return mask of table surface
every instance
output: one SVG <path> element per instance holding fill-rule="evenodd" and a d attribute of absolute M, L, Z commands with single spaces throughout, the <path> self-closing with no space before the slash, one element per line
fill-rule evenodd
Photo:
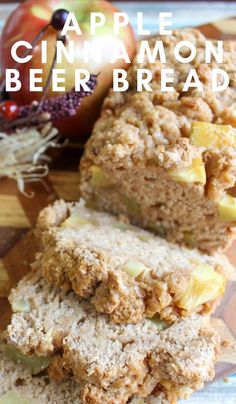
<path fill-rule="evenodd" d="M 144 13 L 145 27 L 151 29 L 153 33 L 158 31 L 158 12 L 163 11 L 171 11 L 173 14 L 173 26 L 177 28 L 185 26 L 196 26 L 204 24 L 210 20 L 215 21 L 236 15 L 236 2 L 177 2 L 171 2 L 167 1 L 159 2 L 153 2 L 145 1 L 139 2 L 117 1 L 116 5 L 129 14 L 131 22 L 136 31 L 136 12 L 141 11 Z M 236 404 L 236 374 L 225 380 L 218 381 L 192 396 L 192 398 L 186 401 L 181 401 L 181 403 L 196 404 L 223 404 Z M 0 0 L 0 30 L 10 12 L 15 8 L 16 4 L 6 4 Z M 56 178 L 52 179 L 54 174 L 52 170 L 51 177 L 51 181 L 54 182 L 54 188 L 59 192 L 60 185 Z M 0 205 L 4 203 L 3 193 L 3 180 L 0 180 Z M 66 191 L 66 195 L 71 192 L 74 197 L 76 197 L 75 191 L 76 181 L 72 180 L 71 186 L 74 188 Z M 11 191 L 15 186 L 7 182 L 5 188 Z M 0 239 L 4 236 L 0 234 Z"/>

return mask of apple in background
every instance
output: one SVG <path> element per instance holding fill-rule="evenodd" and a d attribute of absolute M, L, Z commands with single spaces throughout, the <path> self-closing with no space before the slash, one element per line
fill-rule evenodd
<path fill-rule="evenodd" d="M 108 61 L 116 43 L 117 39 L 121 39 L 124 43 L 131 61 L 135 53 L 136 44 L 133 32 L 131 26 L 121 28 L 119 37 L 115 36 L 113 32 L 113 13 L 119 11 L 110 3 L 104 0 L 26 0 L 15 9 L 7 21 L 2 34 L 0 50 L 0 60 L 2 72 L 8 68 L 14 68 L 16 63 L 11 56 L 11 47 L 16 41 L 25 40 L 31 43 L 40 30 L 50 22 L 53 12 L 59 9 L 64 9 L 75 13 L 83 35 L 78 35 L 74 32 L 68 32 L 68 40 L 75 41 L 76 45 L 75 50 L 75 64 L 69 64 L 65 59 L 55 67 L 66 69 L 66 91 L 71 90 L 74 86 L 74 72 L 76 68 L 85 68 L 95 74 L 99 73 L 97 88 L 92 95 L 83 100 L 76 116 L 58 121 L 56 125 L 63 135 L 83 139 L 89 135 L 93 125 L 99 114 L 100 108 L 104 98 L 109 88 L 112 84 L 112 72 L 113 68 L 128 68 L 125 62 L 120 60 L 113 64 L 109 64 Z M 57 32 L 54 28 L 49 27 L 42 39 L 47 41 L 48 47 L 48 60 L 47 64 L 41 64 L 41 42 L 35 47 L 31 61 L 25 64 L 20 64 L 17 68 L 20 73 L 20 78 L 22 85 L 22 89 L 18 92 L 12 92 L 9 96 L 13 99 L 20 105 L 28 104 L 32 101 L 41 99 L 42 93 L 29 92 L 29 69 L 43 69 L 43 81 L 42 85 L 45 85 L 46 81 L 52 62 L 54 54 L 54 44 L 56 40 Z M 102 63 L 98 64 L 93 60 L 88 64 L 84 64 L 81 57 L 83 41 L 88 39 L 93 45 L 95 53 L 99 46 L 103 47 Z M 98 28 L 96 36 L 90 36 L 89 18 L 91 12 L 102 12 L 106 17 L 106 23 L 104 27 Z M 48 96 L 57 96 L 58 94 L 49 89 Z"/>

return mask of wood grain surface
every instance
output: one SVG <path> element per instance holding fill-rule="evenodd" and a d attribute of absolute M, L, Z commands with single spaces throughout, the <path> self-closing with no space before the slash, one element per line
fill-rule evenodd
<path fill-rule="evenodd" d="M 50 173 L 43 183 L 36 183 L 27 186 L 26 191 L 34 194 L 31 198 L 21 195 L 18 190 L 15 182 L 5 178 L 0 179 L 0 298 L 0 329 L 4 329 L 9 321 L 11 311 L 6 296 L 9 290 L 13 286 L 29 271 L 30 265 L 33 261 L 37 247 L 33 232 L 33 228 L 39 211 L 57 198 L 62 198 L 69 201 L 79 199 L 79 181 L 78 166 L 82 151 L 78 145 L 71 144 L 64 149 L 54 152 Z M 213 323 L 219 331 L 222 336 L 232 342 L 232 346 L 224 351 L 216 368 L 216 378 L 221 378 L 236 371 L 236 351 L 234 345 L 236 341 L 236 273 L 229 283 L 224 299 L 214 315 Z M 236 20 L 231 18 L 230 22 L 218 22 L 214 24 L 208 24 L 200 27 L 204 34 L 211 38 L 232 38 L 236 40 Z M 236 243 L 234 243 L 227 252 L 229 258 L 236 267 Z"/>

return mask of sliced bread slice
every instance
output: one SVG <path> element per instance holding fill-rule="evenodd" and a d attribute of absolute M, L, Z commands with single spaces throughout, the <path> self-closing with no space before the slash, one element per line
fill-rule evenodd
<path fill-rule="evenodd" d="M 4 356 L 0 349 L 0 404 L 65 404 L 82 404 L 81 391 L 79 384 L 71 379 L 66 380 L 59 383 L 50 379 L 46 374 L 34 376 L 26 369 L 16 364 L 5 356 Z M 169 400 L 164 392 L 160 392 L 143 399 L 137 396 L 130 400 L 130 404 L 169 404 Z M 92 403 L 98 402 L 94 400 L 89 402 Z"/>
<path fill-rule="evenodd" d="M 164 391 L 171 403 L 175 403 L 178 397 L 188 397 L 191 392 L 200 388 L 208 381 L 214 377 L 214 366 L 220 350 L 220 344 L 219 337 L 209 325 L 207 316 L 196 315 L 185 320 L 180 320 L 175 324 L 169 325 L 157 319 L 150 320 L 146 319 L 137 324 L 121 325 L 111 323 L 107 315 L 98 314 L 90 303 L 86 301 L 79 301 L 78 297 L 72 292 L 64 292 L 49 284 L 38 271 L 25 277 L 11 293 L 10 300 L 14 313 L 10 324 L 7 329 L 5 337 L 7 343 L 15 347 L 26 355 L 51 356 L 51 363 L 48 369 L 50 378 L 60 380 L 72 376 L 82 387 L 82 402 L 124 404 L 135 395 L 145 398 L 154 392 Z"/>
<path fill-rule="evenodd" d="M 227 275 L 232 269 L 226 258 L 219 254 L 209 256 L 202 254 L 196 250 L 191 250 L 168 242 L 148 232 L 120 221 L 114 216 L 86 208 L 83 201 L 72 205 L 61 200 L 43 210 L 39 216 L 37 228 L 40 236 L 42 251 L 40 258 L 43 276 L 53 284 L 66 290 L 74 290 L 80 297 L 90 298 L 98 312 L 109 314 L 115 323 L 135 323 L 146 317 L 152 318 L 157 312 L 162 319 L 171 323 L 182 317 L 190 316 L 194 313 L 208 313 L 212 311 L 224 293 Z"/>

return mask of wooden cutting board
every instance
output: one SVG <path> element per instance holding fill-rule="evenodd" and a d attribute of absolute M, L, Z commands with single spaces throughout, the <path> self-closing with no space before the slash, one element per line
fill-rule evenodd
<path fill-rule="evenodd" d="M 0 180 L 0 268 L 10 278 L 5 283 L 5 287 L 0 289 L 0 330 L 5 328 L 10 318 L 11 313 L 7 298 L 3 297 L 6 293 L 6 290 L 15 285 L 29 270 L 29 264 L 34 260 L 34 256 L 37 248 L 35 239 L 32 230 L 39 212 L 44 207 L 58 198 L 62 198 L 68 201 L 79 199 L 79 181 L 78 166 L 82 151 L 79 145 L 75 144 L 71 144 L 62 150 L 52 151 L 53 161 L 50 168 L 50 173 L 43 183 L 35 183 L 28 185 L 26 189 L 28 193 L 33 193 L 32 197 L 26 197 L 18 192 L 16 184 L 12 181 L 5 178 Z M 224 299 L 214 315 L 213 322 L 223 337 L 236 343 L 236 271 L 235 276 L 230 280 Z M 201 26 L 200 28 L 205 35 L 210 38 L 221 39 L 236 39 L 236 19 L 229 19 L 231 20 L 222 21 Z M 236 348 L 232 347 L 225 350 L 217 365 L 216 372 L 216 378 L 220 378 L 236 371 Z M 227 254 L 232 263 L 236 266 L 236 241 L 227 252 Z"/>

